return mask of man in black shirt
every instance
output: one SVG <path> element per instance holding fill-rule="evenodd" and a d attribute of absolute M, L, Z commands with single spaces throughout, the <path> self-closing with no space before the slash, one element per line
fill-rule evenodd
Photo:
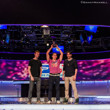
<path fill-rule="evenodd" d="M 80 102 L 79 101 L 77 90 L 76 85 L 76 78 L 78 69 L 77 62 L 76 60 L 72 58 L 72 54 L 69 50 L 67 53 L 67 58 L 64 62 L 63 73 L 62 79 L 65 80 L 65 102 L 68 102 L 69 96 L 69 82 L 71 82 L 72 88 L 74 92 L 75 102 L 76 103 Z"/>
<path fill-rule="evenodd" d="M 29 61 L 28 72 L 29 70 L 30 80 L 29 88 L 28 99 L 29 99 L 28 104 L 31 104 L 32 93 L 34 85 L 34 82 L 36 82 L 37 94 L 36 92 L 37 96 L 37 103 L 40 103 L 40 90 L 41 82 L 42 68 L 42 64 L 40 60 L 38 60 L 40 53 L 38 50 L 36 52 L 35 50 L 34 57 L 34 58 Z"/>

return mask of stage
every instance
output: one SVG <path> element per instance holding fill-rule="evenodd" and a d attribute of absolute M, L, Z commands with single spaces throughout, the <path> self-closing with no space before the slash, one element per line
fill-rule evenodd
<path fill-rule="evenodd" d="M 0 110 L 110 110 L 110 105 L 109 104 L 103 105 L 104 104 L 98 105 L 85 105 L 87 106 L 83 105 L 79 104 L 80 105 L 66 105 L 62 104 L 64 105 L 60 104 L 59 105 L 53 104 L 49 105 L 45 104 L 41 105 L 43 104 L 39 105 L 41 104 L 31 104 L 33 105 L 22 104 L 18 105 L 20 104 L 8 104 L 6 105 L 0 105 Z"/>
<path fill-rule="evenodd" d="M 95 97 L 80 97 L 79 100 L 79 104 L 74 104 L 74 102 L 72 103 L 64 104 L 63 102 L 63 98 L 59 99 L 61 100 L 61 104 L 56 104 L 55 102 L 55 98 L 53 98 L 53 103 L 51 104 L 44 103 L 44 98 L 41 98 L 41 104 L 36 104 L 36 98 L 32 98 L 32 104 L 27 104 L 28 99 L 26 98 L 8 98 L 4 97 L 0 98 L 0 110 L 74 110 L 72 109 L 77 110 L 110 110 L 110 97 L 108 96 L 109 97 L 99 96 L 101 97 L 97 96 L 99 97 L 93 96 Z"/>
<path fill-rule="evenodd" d="M 28 98 L 26 97 L 21 97 L 21 88 L 20 84 L 27 84 L 30 82 L 26 81 L 21 82 L 23 81 L 12 82 L 14 81 L 9 82 L 8 80 L 8 82 L 2 81 L 4 82 L 0 82 L 0 110 L 74 110 L 72 109 L 77 110 L 110 110 L 110 81 L 92 81 L 86 82 L 88 81 L 80 82 L 76 82 L 77 88 L 78 88 L 79 98 L 79 104 L 75 105 L 74 103 L 74 99 L 73 98 L 73 103 L 64 104 L 63 101 L 64 101 L 64 97 L 62 97 L 60 98 L 61 104 L 56 104 L 55 101 L 55 97 L 52 98 L 53 103 L 51 104 L 46 104 L 47 99 L 48 101 L 47 97 L 41 97 L 41 104 L 36 104 L 36 97 L 33 97 L 32 100 L 32 104 L 28 105 L 27 102 L 28 102 Z M 72 90 L 72 97 L 74 97 L 73 92 Z M 62 84 L 65 82 L 59 82 Z M 44 102 L 45 100 L 45 104 Z"/>

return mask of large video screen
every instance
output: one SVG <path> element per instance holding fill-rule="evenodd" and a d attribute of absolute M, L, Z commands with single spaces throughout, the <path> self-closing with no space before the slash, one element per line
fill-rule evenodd
<path fill-rule="evenodd" d="M 53 53 L 60 53 L 58 49 L 56 48 L 52 48 Z M 64 53 L 64 46 L 58 46 L 63 53 Z"/>
<path fill-rule="evenodd" d="M 78 70 L 77 81 L 83 81 L 100 80 L 110 80 L 110 59 L 100 59 L 96 60 L 85 60 L 77 61 L 78 66 Z M 28 69 L 27 71 L 29 61 L 27 60 L 5 60 L 1 59 L 0 62 L 0 80 L 23 80 L 21 81 L 29 80 L 29 78 Z M 44 60 L 40 62 L 42 62 L 42 78 L 49 78 L 49 66 L 47 62 L 47 61 Z M 60 77 L 62 77 L 63 66 L 63 62 L 65 61 L 62 61 L 60 65 L 61 74 Z"/>

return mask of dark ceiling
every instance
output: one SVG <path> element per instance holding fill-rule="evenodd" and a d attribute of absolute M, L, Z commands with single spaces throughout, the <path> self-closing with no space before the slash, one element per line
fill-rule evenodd
<path fill-rule="evenodd" d="M 93 24 L 106 25 L 110 25 L 110 5 L 109 0 L 104 1 L 106 2 L 100 2 L 103 0 L 100 0 L 95 3 L 86 3 L 88 0 L 85 0 L 86 2 L 84 2 L 80 0 L 58 0 L 1 0 L 0 3 L 0 24 Z M 92 0 L 90 0 L 90 1 L 94 1 Z"/>

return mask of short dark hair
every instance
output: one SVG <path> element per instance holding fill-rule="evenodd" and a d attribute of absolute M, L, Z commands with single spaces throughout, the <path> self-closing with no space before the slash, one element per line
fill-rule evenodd
<path fill-rule="evenodd" d="M 41 52 L 38 50 L 37 49 L 34 53 L 38 52 L 39 53 Z"/>
<path fill-rule="evenodd" d="M 73 53 L 71 51 L 67 51 L 66 54 L 68 53 L 71 54 Z"/>

